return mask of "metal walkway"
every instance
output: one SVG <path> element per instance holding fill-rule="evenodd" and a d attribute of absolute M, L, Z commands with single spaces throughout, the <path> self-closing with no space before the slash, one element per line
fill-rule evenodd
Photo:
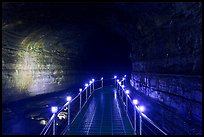
<path fill-rule="evenodd" d="M 63 106 L 59 107 L 59 111 L 57 106 L 52 106 L 51 110 L 53 114 L 40 134 L 43 135 L 49 134 L 56 135 L 65 135 L 63 134 L 72 135 L 138 135 L 147 134 L 151 135 L 156 134 L 168 135 L 160 128 L 149 118 L 143 113 L 145 107 L 139 103 L 137 99 L 132 99 L 129 95 L 130 91 L 125 88 L 125 83 L 126 75 L 120 80 L 116 77 L 109 79 L 103 79 L 103 77 L 99 80 L 92 79 L 89 83 L 90 84 L 86 83 L 84 89 L 80 88 L 79 90 L 80 92 L 72 100 L 72 96 L 67 96 L 67 102 Z M 60 116 L 66 114 L 64 120 L 60 118 Z"/>
<path fill-rule="evenodd" d="M 129 135 L 134 134 L 134 132 L 129 122 L 126 114 L 121 103 L 121 100 L 117 97 L 116 90 L 112 87 L 108 86 L 110 87 L 105 87 L 94 92 L 91 101 L 86 104 L 87 106 L 85 107 L 69 129 L 66 134 L 79 135 Z"/>

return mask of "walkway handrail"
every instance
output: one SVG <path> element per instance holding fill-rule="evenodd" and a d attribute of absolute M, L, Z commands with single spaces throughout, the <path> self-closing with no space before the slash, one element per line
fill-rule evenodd
<path fill-rule="evenodd" d="M 51 125 L 53 125 L 53 135 L 57 134 L 55 132 L 56 129 L 55 128 L 55 119 L 59 113 L 63 111 L 67 106 L 68 108 L 68 113 L 67 115 L 68 123 L 67 125 L 69 129 L 70 126 L 74 121 L 78 115 L 81 111 L 81 110 L 87 103 L 93 93 L 93 91 L 97 90 L 101 88 L 103 88 L 103 82 L 104 80 L 102 76 L 102 78 L 98 80 L 92 79 L 93 80 L 89 81 L 89 84 L 85 84 L 85 88 L 82 90 L 81 88 L 80 91 L 73 99 L 69 98 L 71 99 L 65 103 L 60 109 L 53 113 L 53 114 L 46 125 L 41 132 L 40 135 L 45 135 L 49 133 L 47 132 L 51 129 Z M 74 117 L 72 121 L 70 121 L 70 104 L 78 98 L 79 96 L 80 98 L 80 109 L 77 113 L 75 117 Z M 85 91 L 86 93 L 86 100 L 84 104 L 82 106 L 82 96 Z M 98 88 L 94 88 L 94 83 L 98 83 L 96 82 L 101 82 L 100 87 Z M 89 89 L 89 93 L 88 92 Z M 89 94 L 89 96 L 87 95 Z"/>
<path fill-rule="evenodd" d="M 45 135 L 52 124 L 54 117 L 55 119 L 55 115 L 54 113 L 46 125 L 41 132 L 40 135 Z"/>
<path fill-rule="evenodd" d="M 67 122 L 66 126 L 61 133 L 65 134 L 64 133 L 68 130 L 71 128 L 70 127 L 73 123 L 84 107 L 90 99 L 93 92 L 104 87 L 104 81 L 103 76 L 101 79 L 97 80 L 92 79 L 89 83 L 85 84 L 85 88 L 83 89 L 79 89 L 80 92 L 72 99 L 69 97 L 67 98 L 67 102 L 58 110 L 57 106 L 56 108 L 52 110 L 53 114 L 46 125 L 43 129 L 40 135 L 44 135 L 48 134 L 51 129 L 53 129 L 52 134 L 55 135 L 56 133 L 55 121 L 58 114 L 62 112 L 63 110 L 68 109 L 67 112 L 67 118 L 68 122 Z M 142 125 L 142 118 L 143 118 L 149 123 L 154 126 L 157 130 L 161 132 L 162 134 L 167 135 L 167 133 L 166 133 L 160 128 L 149 118 L 142 112 L 141 108 L 142 107 L 137 105 L 137 101 L 136 100 L 132 100 L 130 96 L 129 95 L 129 90 L 125 90 L 124 86 L 125 84 L 126 78 L 126 74 L 122 79 L 122 80 L 117 79 L 117 78 L 115 75 L 114 78 L 106 79 L 107 80 L 114 80 L 114 83 L 116 87 L 118 94 L 119 94 L 122 101 L 122 103 L 125 107 L 126 113 L 128 118 L 131 125 L 134 130 L 134 133 L 137 134 L 137 128 L 136 124 L 137 114 L 139 115 L 139 135 L 142 135 L 142 130 L 143 132 Z M 72 120 L 70 118 L 71 111 L 70 110 L 71 106 L 70 106 L 75 100 L 76 102 L 79 97 L 79 106 L 80 104 L 79 110 Z M 130 116 L 128 112 L 128 103 L 130 103 L 130 104 L 134 110 L 134 120 L 133 125 L 130 119 Z M 84 104 L 83 102 L 83 92 L 86 96 Z M 98 82 L 99 82 L 99 88 L 97 88 L 95 87 L 98 86 L 94 84 Z M 125 96 L 126 100 L 124 103 L 123 99 Z M 52 126 L 53 124 L 53 128 L 51 128 Z M 123 95 L 125 94 L 126 96 Z"/>
<path fill-rule="evenodd" d="M 119 80 L 118 78 L 116 86 L 117 90 L 118 91 L 123 103 L 121 103 L 125 106 L 126 110 L 127 113 L 126 113 L 130 121 L 129 115 L 128 112 L 128 100 L 131 104 L 136 110 L 139 115 L 140 116 L 144 118 L 146 120 L 152 125 L 156 128 L 162 133 L 165 135 L 167 135 L 167 133 L 166 133 L 160 128 L 149 118 L 143 113 L 142 112 L 136 102 L 134 105 L 133 101 L 129 95 L 129 91 L 127 92 L 126 93 L 127 89 L 126 91 L 124 87 L 125 78 L 123 78 L 123 79 L 119 81 Z M 136 135 L 136 127 L 137 129 L 136 124 L 136 112 L 134 115 L 134 127 L 131 122 L 131 120 L 130 123 L 135 132 Z M 140 135 L 142 135 L 142 120 L 140 117 Z M 127 95 L 126 96 L 126 102 L 127 103 L 123 102 L 123 94 Z M 120 89 L 123 92 L 121 93 L 120 94 Z M 123 86 L 122 84 L 123 82 Z"/>

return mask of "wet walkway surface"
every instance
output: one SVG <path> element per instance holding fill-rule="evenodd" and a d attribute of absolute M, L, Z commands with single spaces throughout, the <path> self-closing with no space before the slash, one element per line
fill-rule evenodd
<path fill-rule="evenodd" d="M 77 135 L 131 135 L 133 134 L 133 130 L 131 126 L 124 110 L 122 106 L 121 100 L 119 99 L 115 93 L 116 92 L 113 87 L 104 87 L 103 89 L 97 90 L 94 92 L 92 97 L 90 101 L 87 105 L 82 111 L 78 117 L 71 126 L 70 130 L 66 133 L 68 134 Z"/>

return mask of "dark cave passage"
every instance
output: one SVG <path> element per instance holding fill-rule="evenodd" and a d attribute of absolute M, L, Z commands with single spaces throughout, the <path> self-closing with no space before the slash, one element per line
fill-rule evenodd
<path fill-rule="evenodd" d="M 69 90 L 69 94 L 74 94 L 78 92 L 78 87 L 82 85 L 91 78 L 99 79 L 102 77 L 111 79 L 114 75 L 121 76 L 127 75 L 127 87 L 133 90 L 135 96 L 141 95 L 149 101 L 153 100 L 159 104 L 165 106 L 165 111 L 156 109 L 161 116 L 165 119 L 165 115 L 166 110 L 172 110 L 177 113 L 179 118 L 182 114 L 184 120 L 177 125 L 172 125 L 170 127 L 183 126 L 182 131 L 178 132 L 172 128 L 171 134 L 175 135 L 180 134 L 188 134 L 193 135 L 202 134 L 202 129 L 199 123 L 202 123 L 202 36 L 201 30 L 202 16 L 201 18 L 202 4 L 199 2 L 151 2 L 123 3 L 33 3 L 16 3 L 4 2 L 2 5 L 2 74 L 3 134 L 38 134 L 39 131 L 30 131 L 30 129 L 26 129 L 26 125 L 31 121 L 39 126 L 40 121 L 45 120 L 41 113 L 48 113 L 40 110 L 41 107 L 49 106 L 54 102 L 58 102 Z M 13 131 L 9 131 L 8 125 L 15 122 L 18 118 L 23 120 L 12 127 Z M 177 121 L 173 113 L 169 113 L 172 121 Z M 164 121 L 162 122 L 156 119 L 157 123 L 165 127 Z M 195 123 L 195 127 L 189 126 L 192 119 Z M 24 107 L 21 112 L 17 112 L 18 107 Z M 29 107 L 34 103 L 31 110 Z M 10 118 L 15 115 L 14 119 Z"/>

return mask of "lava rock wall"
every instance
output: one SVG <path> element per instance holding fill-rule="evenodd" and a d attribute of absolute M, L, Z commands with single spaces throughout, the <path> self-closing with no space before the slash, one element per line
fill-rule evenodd
<path fill-rule="evenodd" d="M 179 110 L 185 117 L 190 119 L 195 118 L 202 120 L 201 109 L 202 111 L 202 62 L 201 17 L 201 3 L 170 3 L 168 4 L 161 4 L 161 7 L 156 8 L 155 12 L 142 14 L 143 16 L 137 24 L 139 31 L 136 43 L 132 45 L 132 51 L 131 55 L 132 65 L 131 85 L 148 96 Z M 147 21 L 145 17 L 153 15 L 154 13 L 155 15 L 152 19 Z"/>
<path fill-rule="evenodd" d="M 61 29 L 59 24 L 51 25 L 45 25 L 34 22 L 33 25 L 30 25 L 30 21 L 24 20 L 19 22 L 15 20 L 10 20 L 4 19 L 5 23 L 2 28 L 2 96 L 3 102 L 8 102 L 24 98 L 57 91 L 66 90 L 71 87 L 77 84 L 81 84 L 83 79 L 87 74 L 83 69 L 83 58 L 81 61 L 83 48 L 85 43 L 79 35 L 83 35 L 84 33 L 79 32 L 76 27 L 66 25 L 68 29 Z M 85 35 L 88 36 L 88 32 Z M 86 39 L 85 36 L 82 38 Z"/>
<path fill-rule="evenodd" d="M 186 118 L 190 119 L 195 118 L 198 120 L 202 120 L 202 80 L 201 76 L 196 76 L 176 75 L 168 74 L 140 73 L 134 72 L 136 73 L 132 73 L 130 84 L 137 90 L 152 98 L 156 99 L 158 101 L 176 109 Z"/>

